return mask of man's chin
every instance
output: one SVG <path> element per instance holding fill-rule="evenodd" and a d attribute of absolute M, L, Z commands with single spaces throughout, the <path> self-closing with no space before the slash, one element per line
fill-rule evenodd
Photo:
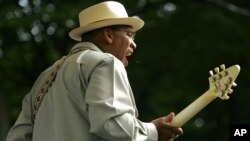
<path fill-rule="evenodd" d="M 128 62 L 127 57 L 123 57 L 122 61 L 125 67 L 129 66 L 128 65 Z"/>

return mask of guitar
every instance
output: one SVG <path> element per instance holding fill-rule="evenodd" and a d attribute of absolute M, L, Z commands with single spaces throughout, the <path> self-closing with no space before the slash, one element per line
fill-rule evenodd
<path fill-rule="evenodd" d="M 214 72 L 212 70 L 208 72 L 212 75 L 209 78 L 209 88 L 204 94 L 199 97 L 184 109 L 174 117 L 174 118 L 170 123 L 170 125 L 178 127 L 181 127 L 194 116 L 211 102 L 216 98 L 218 97 L 224 100 L 230 99 L 229 98 L 228 94 L 230 94 L 234 91 L 230 88 L 233 86 L 236 86 L 235 80 L 237 77 L 240 71 L 240 66 L 238 65 L 234 65 L 226 69 L 224 64 L 219 67 L 215 67 Z M 222 71 L 219 70 L 221 69 Z"/>

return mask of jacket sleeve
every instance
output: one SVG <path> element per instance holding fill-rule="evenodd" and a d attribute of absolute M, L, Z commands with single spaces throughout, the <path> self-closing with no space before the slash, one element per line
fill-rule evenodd
<path fill-rule="evenodd" d="M 32 141 L 33 123 L 32 125 L 31 116 L 31 106 L 30 108 L 31 102 L 31 97 L 29 93 L 28 96 L 27 94 L 23 100 L 22 105 L 22 110 L 18 117 L 18 118 L 15 123 L 13 127 L 10 129 L 6 139 L 6 141 Z"/>
<path fill-rule="evenodd" d="M 85 96 L 85 100 L 88 107 L 89 118 L 90 122 L 90 131 L 100 137 L 110 141 L 154 141 L 158 140 L 158 136 L 156 128 L 152 123 L 148 123 L 142 122 L 136 118 L 137 112 L 131 88 L 128 80 L 126 71 L 123 65 L 119 60 L 114 57 L 110 57 L 104 59 L 97 64 L 94 68 L 89 78 L 89 82 Z"/>

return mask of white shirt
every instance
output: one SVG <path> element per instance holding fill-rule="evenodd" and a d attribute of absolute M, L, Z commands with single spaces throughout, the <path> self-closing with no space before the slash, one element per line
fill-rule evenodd
<path fill-rule="evenodd" d="M 31 118 L 31 110 L 38 92 L 45 79 L 47 79 L 49 72 L 57 62 L 51 67 L 44 71 L 39 77 L 32 88 L 29 94 L 24 98 L 23 103 L 22 110 L 15 124 L 9 132 L 6 141 L 26 141 L 30 140 L 35 141 L 116 141 L 154 141 L 158 140 L 158 136 L 155 124 L 142 122 L 137 119 L 138 115 L 132 91 L 128 80 L 126 71 L 122 62 L 110 54 L 104 53 L 97 47 L 93 44 L 89 42 L 83 42 L 75 45 L 72 49 L 79 47 L 87 47 L 92 49 L 76 53 L 67 58 L 58 72 L 56 78 L 46 94 L 36 117 L 35 123 L 34 124 Z"/>

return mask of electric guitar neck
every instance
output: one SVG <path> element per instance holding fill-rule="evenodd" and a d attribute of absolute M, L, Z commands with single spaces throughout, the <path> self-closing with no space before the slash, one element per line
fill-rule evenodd
<path fill-rule="evenodd" d="M 214 72 L 212 71 L 209 72 L 211 76 L 209 78 L 209 84 L 210 88 L 202 95 L 199 97 L 184 109 L 174 117 L 174 118 L 170 124 L 177 127 L 181 127 L 211 102 L 218 97 L 224 100 L 230 99 L 229 98 L 228 94 L 230 94 L 234 91 L 230 88 L 233 86 L 237 86 L 236 85 L 235 81 L 240 71 L 240 66 L 238 65 L 234 65 L 226 69 L 224 64 L 219 67 L 221 68 L 218 67 L 214 69 Z M 219 70 L 221 69 L 222 71 Z"/>

